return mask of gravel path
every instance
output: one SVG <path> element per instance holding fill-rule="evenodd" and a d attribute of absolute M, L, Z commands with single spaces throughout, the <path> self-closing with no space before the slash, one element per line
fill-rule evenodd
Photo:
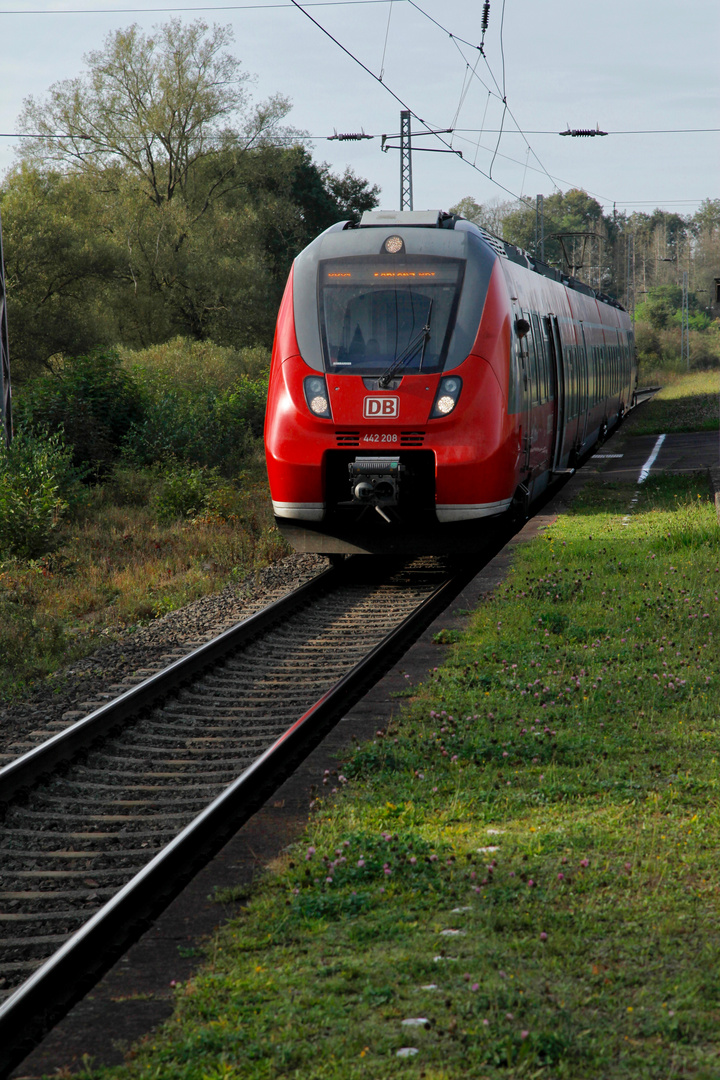
<path fill-rule="evenodd" d="M 59 730 L 163 667 L 327 569 L 329 561 L 322 555 L 294 554 L 263 570 L 239 585 L 228 585 L 218 593 L 204 597 L 150 624 L 127 631 L 118 639 L 55 674 L 27 700 L 0 707 L 0 766 L 49 738 Z"/>

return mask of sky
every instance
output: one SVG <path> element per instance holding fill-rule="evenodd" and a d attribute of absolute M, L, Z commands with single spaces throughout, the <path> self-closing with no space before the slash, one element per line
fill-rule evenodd
<path fill-rule="evenodd" d="M 454 127 L 453 135 L 418 137 L 424 125 L 412 119 L 414 209 L 448 208 L 467 195 L 483 204 L 583 187 L 609 211 L 663 209 L 691 215 L 704 198 L 720 198 L 720 130 L 689 131 L 672 129 L 720 129 L 720 4 L 715 0 L 603 0 L 491 0 L 483 57 L 477 47 L 481 39 L 482 0 L 359 0 L 349 3 L 308 3 L 303 11 L 284 0 L 255 0 L 254 4 L 177 7 L 157 0 L 0 0 L 0 133 L 12 134 L 25 97 L 41 98 L 52 83 L 82 74 L 84 54 L 101 46 L 107 34 L 136 22 L 146 31 L 174 16 L 233 27 L 235 55 L 255 78 L 253 93 L 256 102 L 280 92 L 294 103 L 287 122 L 309 134 L 314 156 L 339 173 L 347 167 L 380 187 L 382 208 L 400 207 L 400 152 L 381 153 L 381 134 L 398 135 L 400 108 L 407 107 L 433 130 Z M 0 137 L 0 173 L 12 166 L 17 139 Z M 558 133 L 568 128 L 594 129 L 597 125 L 609 135 L 591 138 L 561 137 Z M 327 141 L 332 132 L 364 132 L 378 137 L 360 142 Z M 463 155 L 423 152 L 419 148 L 461 150 Z M 370 70 L 364 70 L 341 46 Z"/>

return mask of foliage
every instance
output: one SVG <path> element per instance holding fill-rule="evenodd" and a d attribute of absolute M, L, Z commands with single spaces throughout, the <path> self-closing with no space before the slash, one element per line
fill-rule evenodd
<path fill-rule="evenodd" d="M 3 198 L 10 302 L 19 315 L 10 321 L 13 355 L 18 357 L 20 375 L 28 377 L 55 352 L 77 353 L 92 344 L 112 342 L 139 349 L 179 334 L 238 348 L 270 343 L 277 308 L 293 256 L 316 234 L 340 218 L 354 217 L 377 202 L 377 191 L 348 170 L 340 177 L 313 161 L 299 134 L 283 124 L 290 104 L 279 95 L 254 105 L 248 92 L 249 78 L 229 51 L 230 29 L 172 20 L 147 36 L 136 26 L 110 34 L 101 49 L 88 54 L 84 73 L 54 85 L 44 100 L 28 99 L 19 122 L 22 129 L 44 137 L 23 142 L 22 164 L 7 177 Z"/>
<path fill-rule="evenodd" d="M 131 425 L 141 420 L 142 406 L 138 390 L 131 377 L 123 370 L 118 353 L 114 350 L 96 350 L 86 355 L 58 359 L 53 370 L 25 386 L 16 399 L 15 419 L 18 430 L 61 432 L 65 442 L 71 449 L 75 466 L 88 465 L 96 475 L 106 469 L 116 457 Z"/>
<path fill-rule="evenodd" d="M 29 382 L 16 396 L 15 414 L 17 430 L 59 432 L 72 451 L 74 463 L 98 478 L 123 456 L 141 465 L 177 461 L 199 466 L 220 467 L 227 476 L 239 471 L 257 454 L 256 440 L 261 436 L 264 421 L 269 353 L 259 347 L 239 350 L 218 348 L 211 342 L 198 342 L 176 339 L 166 345 L 134 353 L 100 349 L 81 357 L 55 358 L 53 371 Z M 253 379 L 242 369 L 262 373 Z"/>
<path fill-rule="evenodd" d="M 187 466 L 169 466 L 163 472 L 161 485 L 154 495 L 153 506 L 159 521 L 164 523 L 178 519 L 196 518 L 207 506 L 210 494 L 217 481 L 217 476 L 212 472 L 204 468 L 194 468 Z"/>
<path fill-rule="evenodd" d="M 592 277 L 591 264 L 594 256 L 597 263 L 597 245 L 584 243 L 580 234 L 589 233 L 610 237 L 614 231 L 610 220 L 604 216 L 601 204 L 581 189 L 571 189 L 564 193 L 558 192 L 544 198 L 545 242 L 545 258 L 547 262 L 561 267 L 584 281 Z M 508 212 L 503 221 L 503 237 L 510 242 L 528 250 L 536 251 L 537 222 L 535 205 L 519 207 Z M 602 256 L 607 260 L 600 268 L 600 288 L 606 287 L 609 283 L 610 266 L 606 251 Z"/>
<path fill-rule="evenodd" d="M 682 337 L 681 328 L 676 325 L 664 330 L 656 330 L 648 323 L 638 321 L 635 326 L 636 344 L 639 363 L 639 377 L 642 384 L 647 385 L 657 382 L 663 382 L 668 374 L 678 374 L 688 371 L 687 355 L 683 356 L 681 352 Z M 720 366 L 720 322 L 715 322 L 705 330 L 689 329 L 690 369 L 706 369 Z"/>
<path fill-rule="evenodd" d="M 59 433 L 51 434 L 20 432 L 13 441 L 10 448 L 0 445 L 0 549 L 3 559 L 13 555 L 22 558 L 32 557 L 47 549 L 56 537 L 62 519 L 72 504 L 78 501 L 78 475 L 72 464 L 72 453 L 63 444 Z"/>
<path fill-rule="evenodd" d="M 511 202 L 500 202 L 494 201 L 480 205 L 474 198 L 468 196 L 449 208 L 449 212 L 456 214 L 476 224 L 501 237 L 503 236 L 503 225 L 505 217 L 514 206 Z"/>
<path fill-rule="evenodd" d="M 195 391 L 208 387 L 220 391 L 229 390 L 241 375 L 256 381 L 268 375 L 270 361 L 270 351 L 260 346 L 237 349 L 219 346 L 210 340 L 198 341 L 178 336 L 170 341 L 141 350 L 120 349 L 122 367 L 141 383 L 149 387 L 172 385 Z"/>
<path fill-rule="evenodd" d="M 671 324 L 680 325 L 682 318 L 682 309 L 683 291 L 681 287 L 673 285 L 663 285 L 649 289 L 645 300 L 637 305 L 635 311 L 636 319 L 647 322 L 655 330 L 667 329 Z M 707 330 L 713 321 L 705 310 L 701 310 L 697 294 L 688 291 L 688 307 L 689 327 L 694 330 Z"/>
<path fill-rule="evenodd" d="M 219 198 L 229 180 L 217 177 L 215 185 L 194 192 L 195 165 L 213 155 L 215 145 L 249 145 L 278 132 L 276 128 L 290 106 L 278 98 L 250 110 L 246 86 L 249 76 L 241 71 L 239 61 L 227 50 L 232 41 L 232 29 L 215 25 L 212 30 L 201 20 L 186 25 L 176 17 L 147 35 L 136 25 L 107 34 L 103 48 L 85 56 L 87 73 L 52 85 L 45 102 L 27 98 L 19 121 L 23 130 L 42 136 L 42 142 L 29 140 L 22 152 L 27 159 L 54 160 L 62 167 L 103 178 L 118 165 L 135 177 L 148 200 L 159 206 L 180 195 L 199 206 Z"/>
<path fill-rule="evenodd" d="M 254 381 L 242 375 L 228 390 L 219 391 L 212 387 L 199 390 L 154 379 L 144 387 L 143 419 L 129 426 L 124 443 L 125 452 L 129 459 L 144 464 L 175 460 L 220 468 L 226 476 L 242 469 L 247 459 L 255 454 L 255 441 L 262 433 L 267 392 L 267 378 Z"/>
<path fill-rule="evenodd" d="M 198 1080 L 222 1075 L 265 1080 L 289 1076 L 341 1080 L 397 1075 L 448 1080 L 543 1076 L 573 1080 L 647 1080 L 673 1071 L 697 1079 L 717 1073 L 718 944 L 714 934 L 718 892 L 714 843 L 718 814 L 715 640 L 720 632 L 717 519 L 702 477 L 648 479 L 629 513 L 636 485 L 587 484 L 574 507 L 536 541 L 517 546 L 506 583 L 482 603 L 468 631 L 402 714 L 325 776 L 307 832 L 275 864 L 208 949 L 207 967 L 177 989 L 175 1017 L 117 1068 L 102 1070 L 102 1077 Z"/>
<path fill-rule="evenodd" d="M 563 193 L 556 191 L 543 199 L 544 260 L 565 273 L 572 273 L 595 288 L 615 296 L 632 309 L 638 307 L 638 319 L 646 316 L 640 312 L 655 290 L 669 288 L 674 296 L 682 286 L 683 272 L 688 272 L 694 328 L 703 331 L 720 313 L 720 306 L 714 303 L 715 285 L 720 259 L 720 199 L 705 199 L 694 215 L 685 217 L 658 208 L 650 213 L 605 212 L 599 202 L 580 189 L 571 189 Z M 450 208 L 540 258 L 540 221 L 535 200 L 481 204 L 469 196 Z M 679 324 L 679 302 L 675 301 L 669 316 Z"/>
<path fill-rule="evenodd" d="M 103 298 L 106 287 L 118 273 L 123 257 L 112 237 L 98 226 L 98 216 L 93 212 L 97 197 L 93 184 L 82 177 L 70 178 L 54 170 L 38 171 L 23 164 L 9 173 L 0 192 L 13 375 L 16 385 L 49 366 L 48 359 L 56 353 L 84 353 L 101 344 L 111 345 L 116 333 L 114 318 Z"/>

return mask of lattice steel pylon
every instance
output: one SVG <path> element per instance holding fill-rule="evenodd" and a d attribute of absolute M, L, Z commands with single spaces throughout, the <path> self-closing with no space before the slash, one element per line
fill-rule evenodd
<path fill-rule="evenodd" d="M 690 367 L 689 310 L 689 301 L 688 272 L 684 270 L 682 278 L 682 304 L 681 327 L 681 361 L 685 361 L 688 371 Z"/>
<path fill-rule="evenodd" d="M 411 135 L 411 114 L 409 110 L 403 110 L 400 114 L 401 125 L 400 136 L 400 210 L 413 210 L 412 156 Z"/>
<path fill-rule="evenodd" d="M 2 413 L 2 430 L 5 443 L 9 448 L 12 438 L 12 425 L 11 392 L 7 316 L 6 292 L 2 238 L 2 227 L 0 219 L 0 394 Z"/>

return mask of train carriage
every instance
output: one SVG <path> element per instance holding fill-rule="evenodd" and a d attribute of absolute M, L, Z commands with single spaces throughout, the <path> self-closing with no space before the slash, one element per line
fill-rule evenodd
<path fill-rule="evenodd" d="M 364 214 L 359 226 L 339 222 L 316 239 L 295 260 L 279 313 L 271 367 L 265 438 L 271 496 L 277 523 L 297 550 L 391 552 L 474 550 L 491 520 L 515 507 L 525 511 L 555 477 L 569 470 L 617 425 L 635 398 L 636 370 L 631 320 L 620 304 L 546 266 L 465 219 L 439 212 L 373 212 Z"/>

